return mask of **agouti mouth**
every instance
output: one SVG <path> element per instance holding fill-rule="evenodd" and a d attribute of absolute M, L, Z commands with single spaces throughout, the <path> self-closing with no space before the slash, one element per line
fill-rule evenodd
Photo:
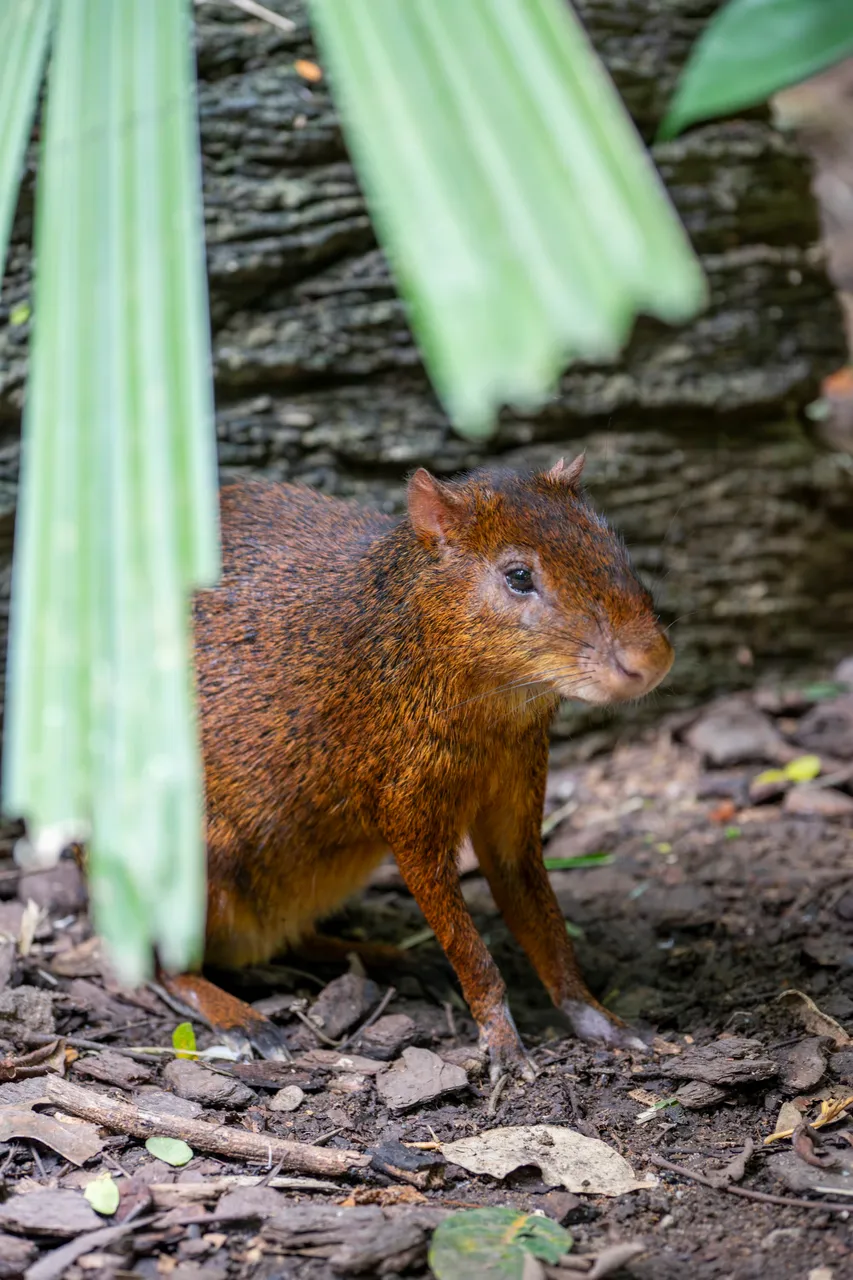
<path fill-rule="evenodd" d="M 613 640 L 601 646 L 584 664 L 583 677 L 560 689 L 562 696 L 599 705 L 613 704 L 643 697 L 657 687 L 669 672 L 674 658 L 673 649 L 665 635 L 658 633 L 649 643 L 620 644 Z"/>

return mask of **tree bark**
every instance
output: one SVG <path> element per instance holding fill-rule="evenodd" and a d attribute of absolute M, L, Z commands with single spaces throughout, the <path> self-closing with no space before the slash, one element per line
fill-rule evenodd
<path fill-rule="evenodd" d="M 849 648 L 853 616 L 850 552 L 853 541 L 853 480 L 847 457 L 820 451 L 801 412 L 817 394 L 821 378 L 844 361 L 844 339 L 837 300 L 825 274 L 807 167 L 793 140 L 774 131 L 763 113 L 698 128 L 682 139 L 654 147 L 655 160 L 704 264 L 711 288 L 710 306 L 696 321 L 677 330 L 643 320 L 618 365 L 571 367 L 541 412 L 503 414 L 498 435 L 484 444 L 455 437 L 430 388 L 345 150 L 327 84 L 307 85 L 292 68 L 295 58 L 316 59 L 302 0 L 266 0 L 298 24 L 288 35 L 225 4 L 206 3 L 196 10 L 206 221 L 222 477 L 252 471 L 298 480 L 398 510 L 406 472 L 421 463 L 444 475 L 497 456 L 512 464 L 544 463 L 587 448 L 589 490 L 627 538 L 642 569 L 659 584 L 661 613 L 672 620 L 679 656 L 666 705 L 696 700 L 765 669 L 815 665 Z M 577 9 L 646 140 L 652 139 L 690 45 L 718 4 L 707 0 L 578 0 Z M 8 554 L 17 477 L 18 433 L 26 364 L 27 325 L 11 325 L 10 312 L 30 295 L 31 157 L 0 312 L 0 537 Z"/>

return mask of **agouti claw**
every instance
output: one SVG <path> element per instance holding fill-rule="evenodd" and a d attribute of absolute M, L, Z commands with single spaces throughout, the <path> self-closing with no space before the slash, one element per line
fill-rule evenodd
<path fill-rule="evenodd" d="M 531 1082 L 535 1079 L 538 1073 L 536 1068 L 526 1053 L 508 1008 L 504 1005 L 494 1017 L 481 1026 L 479 1039 L 481 1048 L 488 1053 L 490 1065 L 489 1073 L 492 1084 L 496 1084 L 504 1075 L 509 1074 Z"/>
<path fill-rule="evenodd" d="M 612 1018 L 604 1011 L 581 1001 L 565 1000 L 560 1007 L 570 1020 L 576 1036 L 586 1042 L 601 1043 L 617 1048 L 629 1049 L 636 1052 L 649 1053 L 648 1047 L 633 1029 L 617 1020 Z"/>

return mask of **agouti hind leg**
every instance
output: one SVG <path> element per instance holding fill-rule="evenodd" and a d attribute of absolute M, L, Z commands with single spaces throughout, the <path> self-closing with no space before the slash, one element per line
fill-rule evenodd
<path fill-rule="evenodd" d="M 250 1044 L 262 1058 L 288 1061 L 290 1057 L 283 1032 L 278 1026 L 245 1002 L 226 992 L 199 974 L 170 975 L 158 970 L 158 981 L 175 1000 L 197 1013 L 209 1023 L 218 1036 L 231 1047 L 244 1053 Z"/>

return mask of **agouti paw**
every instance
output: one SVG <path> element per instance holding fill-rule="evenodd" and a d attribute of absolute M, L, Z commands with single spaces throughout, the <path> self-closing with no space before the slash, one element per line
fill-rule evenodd
<path fill-rule="evenodd" d="M 645 1053 L 649 1052 L 648 1047 L 635 1031 L 630 1027 L 611 1019 L 606 1013 L 592 1005 L 580 1001 L 566 1000 L 561 1005 L 563 1012 L 567 1015 L 578 1038 L 582 1040 Z"/>
<path fill-rule="evenodd" d="M 490 1079 L 493 1084 L 508 1074 L 531 1082 L 537 1077 L 537 1070 L 527 1054 L 521 1041 L 509 1010 L 505 1006 L 480 1029 L 480 1047 L 488 1052 L 490 1065 Z"/>

